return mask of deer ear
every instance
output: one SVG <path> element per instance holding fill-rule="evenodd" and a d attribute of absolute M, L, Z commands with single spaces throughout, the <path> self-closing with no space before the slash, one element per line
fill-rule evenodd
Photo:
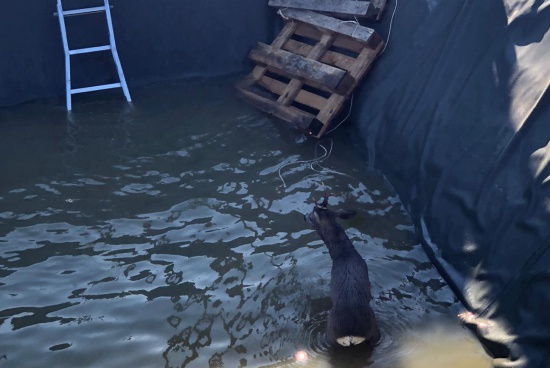
<path fill-rule="evenodd" d="M 339 210 L 336 215 L 337 215 L 338 218 L 344 219 L 348 219 L 354 217 L 357 213 L 356 211 L 352 210 Z"/>

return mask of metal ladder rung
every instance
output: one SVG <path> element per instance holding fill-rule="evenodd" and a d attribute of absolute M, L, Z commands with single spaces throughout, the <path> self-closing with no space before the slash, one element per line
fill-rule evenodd
<path fill-rule="evenodd" d="M 94 7 L 78 9 L 63 11 L 63 16 L 69 16 L 86 14 L 99 12 L 104 11 L 105 11 L 105 6 L 100 6 L 98 7 Z"/>
<path fill-rule="evenodd" d="M 75 94 L 89 92 L 103 90 L 116 88 L 120 88 L 122 87 L 121 83 L 112 83 L 114 84 L 109 84 L 94 86 L 75 89 L 71 89 L 71 94 Z"/>
<path fill-rule="evenodd" d="M 110 50 L 112 46 L 108 45 L 103 45 L 105 46 L 101 46 L 85 48 L 69 50 L 69 54 L 72 55 L 88 53 Z"/>

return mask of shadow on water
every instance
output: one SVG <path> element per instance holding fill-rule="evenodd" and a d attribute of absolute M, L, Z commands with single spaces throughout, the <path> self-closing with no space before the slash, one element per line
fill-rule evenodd
<path fill-rule="evenodd" d="M 414 235 L 413 228 L 401 204 L 379 173 L 370 170 L 345 128 L 336 132 L 330 156 L 316 166 L 297 162 L 314 158 L 319 146 L 265 117 L 229 94 L 234 78 L 153 85 L 132 91 L 136 106 L 130 109 L 115 98 L 98 102 L 93 96 L 76 101 L 69 121 L 57 101 L 34 103 L 0 111 L 2 136 L 0 170 L 4 179 L 0 184 L 0 288 L 3 298 L 0 308 L 0 366 L 19 367 L 53 366 L 58 367 L 266 367 L 297 366 L 320 367 L 408 367 L 406 358 L 423 349 L 417 325 L 429 317 L 450 318 L 443 336 L 464 336 L 470 347 L 458 349 L 470 353 L 480 346 L 451 318 L 461 310 L 457 300 L 425 256 Z M 334 194 L 330 206 L 357 209 L 358 217 L 344 224 L 353 243 L 369 264 L 374 309 L 384 336 L 374 351 L 333 351 L 322 341 L 330 303 L 328 296 L 331 262 L 323 244 L 301 218 L 311 208 L 313 200 L 327 190 Z M 424 343 L 443 351 L 442 335 L 428 334 L 437 338 Z M 40 149 L 24 150 L 29 139 Z M 456 340 L 447 345 L 455 350 Z"/>

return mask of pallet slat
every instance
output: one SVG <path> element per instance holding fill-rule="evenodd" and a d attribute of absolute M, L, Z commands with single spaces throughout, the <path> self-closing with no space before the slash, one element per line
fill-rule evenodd
<path fill-rule="evenodd" d="M 328 50 L 321 58 L 322 59 L 318 60 L 325 64 L 333 65 L 341 69 L 349 71 L 355 62 L 355 58 L 339 53 Z M 285 45 L 285 50 L 289 51 L 302 56 L 306 56 L 310 53 L 308 52 L 314 47 L 294 40 L 289 40 Z"/>
<path fill-rule="evenodd" d="M 270 0 L 268 4 L 273 7 L 282 8 L 290 8 L 315 11 L 329 13 L 339 16 L 348 16 L 369 17 L 374 15 L 375 8 L 370 5 L 372 4 L 368 1 L 342 0 L 329 0 L 331 1 L 323 0 Z"/>
<path fill-rule="evenodd" d="M 338 34 L 333 43 L 333 46 L 339 48 L 350 51 L 354 53 L 359 54 L 364 47 L 376 48 L 378 44 L 383 42 L 380 36 L 373 32 L 373 36 L 369 39 L 368 43 L 358 41 L 344 35 Z M 304 23 L 300 23 L 296 30 L 294 34 L 296 35 L 314 40 L 319 40 L 322 34 L 321 30 L 317 27 Z M 292 40 L 288 40 L 288 42 Z"/>
<path fill-rule="evenodd" d="M 328 65 L 322 63 L 318 61 L 306 58 L 281 49 L 277 49 L 272 46 L 261 43 L 258 43 L 256 48 L 249 53 L 249 58 L 256 62 L 267 65 L 270 68 L 282 71 L 294 78 L 306 79 L 321 88 L 336 92 L 343 92 L 354 82 L 353 78 L 344 70 Z"/>
<path fill-rule="evenodd" d="M 317 120 L 323 123 L 323 126 L 318 133 L 316 137 L 321 137 L 327 130 L 333 117 L 338 114 L 347 97 L 336 94 L 332 94 L 327 103 L 317 116 Z M 358 61 L 349 73 L 359 79 L 370 67 L 372 63 L 381 50 L 383 45 L 380 45 L 379 48 L 374 50 L 365 48 L 358 58 Z"/>
<path fill-rule="evenodd" d="M 278 100 L 278 101 L 284 105 L 288 105 L 293 102 L 304 84 L 303 79 L 294 79 L 286 86 L 285 90 Z M 315 46 L 311 48 L 307 54 L 307 58 L 316 61 L 322 56 L 323 56 L 327 49 L 332 43 L 335 37 L 331 34 L 324 34 L 319 42 Z"/>
<path fill-rule="evenodd" d="M 387 0 L 373 0 L 369 1 L 345 0 L 270 0 L 268 4 L 273 7 L 281 9 L 286 9 L 291 8 L 303 10 L 310 10 L 344 19 L 350 19 L 357 18 L 370 19 L 379 21 L 386 8 Z"/>
<path fill-rule="evenodd" d="M 277 37 L 272 42 L 271 46 L 277 48 L 281 48 L 289 39 L 295 32 L 299 24 L 292 22 L 287 22 Z M 266 66 L 256 66 L 252 72 L 256 77 L 256 79 L 260 79 L 267 70 Z"/>
<path fill-rule="evenodd" d="M 311 92 L 302 89 L 296 94 L 295 101 L 299 103 L 310 107 L 317 110 L 321 110 L 325 105 L 327 103 L 327 99 L 321 96 Z M 287 84 L 277 80 L 264 75 L 261 79 L 257 80 L 256 83 L 264 88 L 269 91 L 277 95 L 283 95 Z"/>
<path fill-rule="evenodd" d="M 306 130 L 309 126 L 315 117 L 314 115 L 300 110 L 291 106 L 285 106 L 281 105 L 276 102 L 251 91 L 250 90 L 250 81 L 237 85 L 237 88 L 242 97 L 257 108 L 269 114 L 271 114 L 281 119 L 291 123 L 301 130 Z"/>
<path fill-rule="evenodd" d="M 385 10 L 387 4 L 387 0 L 372 0 L 371 5 L 373 9 L 374 7 L 374 13 L 376 14 L 375 18 L 378 22 L 380 20 Z"/>
<path fill-rule="evenodd" d="M 375 33 L 373 29 L 349 22 L 344 22 L 334 18 L 310 11 L 295 9 L 286 9 L 283 14 L 289 18 L 334 32 L 344 35 L 361 42 L 369 42 Z"/>

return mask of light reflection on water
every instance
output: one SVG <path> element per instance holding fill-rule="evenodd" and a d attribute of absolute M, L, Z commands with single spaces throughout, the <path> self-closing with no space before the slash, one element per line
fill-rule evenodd
<path fill-rule="evenodd" d="M 283 172 L 286 188 L 277 175 L 283 163 L 312 159 L 316 143 L 282 127 L 234 98 L 230 85 L 233 80 L 223 79 L 147 86 L 132 91 L 136 106 L 132 110 L 115 98 L 101 102 L 81 97 L 68 121 L 59 101 L 34 103 L 0 111 L 0 150 L 2 154 L 0 192 L 0 366 L 19 367 L 53 366 L 58 367 L 240 367 L 295 366 L 328 367 L 413 367 L 411 357 L 431 346 L 443 352 L 441 332 L 420 335 L 418 324 L 428 316 L 450 318 L 460 310 L 459 304 L 426 257 L 414 237 L 411 224 L 400 203 L 379 174 L 368 169 L 348 133 L 343 129 L 334 136 L 334 150 L 322 166 L 347 174 L 341 175 L 306 165 L 288 165 Z M 375 310 L 384 338 L 372 354 L 330 354 L 321 339 L 330 305 L 328 290 L 331 262 L 323 244 L 301 218 L 311 208 L 313 195 L 319 197 L 325 189 L 334 194 L 329 203 L 334 207 L 357 209 L 360 215 L 345 224 L 350 237 L 369 264 Z M 471 356 L 478 347 L 460 326 L 450 323 L 447 336 L 463 336 L 469 347 L 459 349 Z M 296 362 L 295 352 L 307 352 L 308 361 Z M 434 335 L 437 341 L 419 338 Z"/>

